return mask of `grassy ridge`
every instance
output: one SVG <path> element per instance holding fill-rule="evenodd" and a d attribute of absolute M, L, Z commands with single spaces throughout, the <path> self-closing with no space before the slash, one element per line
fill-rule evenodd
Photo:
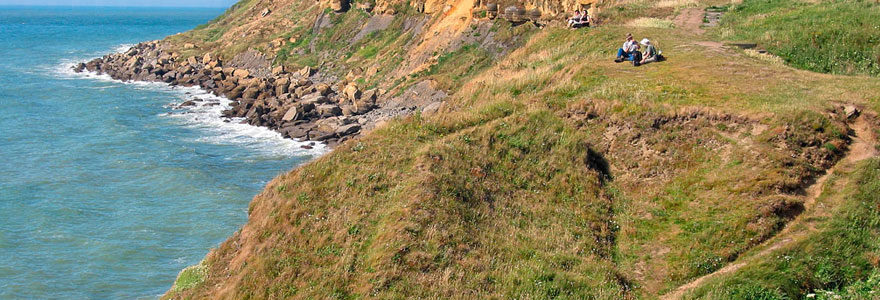
<path fill-rule="evenodd" d="M 840 194 L 826 190 L 826 197 L 842 197 L 844 202 L 833 214 L 826 228 L 787 248 L 776 251 L 762 260 L 745 267 L 736 273 L 719 279 L 705 285 L 691 294 L 692 298 L 759 299 L 798 299 L 817 290 L 835 290 L 853 298 L 870 299 L 877 297 L 878 287 L 869 284 L 877 281 L 878 264 L 880 264 L 880 242 L 877 238 L 880 232 L 880 160 L 874 159 L 860 165 L 856 171 L 841 175 L 836 180 L 850 180 Z M 834 293 L 817 292 L 825 298 L 832 298 Z"/>
<path fill-rule="evenodd" d="M 817 72 L 839 74 L 880 75 L 880 5 L 875 1 L 859 0 L 810 1 L 792 0 L 746 0 L 739 4 L 730 7 L 716 32 L 721 38 L 736 41 L 751 41 L 759 43 L 772 53 L 781 57 L 792 66 Z"/>

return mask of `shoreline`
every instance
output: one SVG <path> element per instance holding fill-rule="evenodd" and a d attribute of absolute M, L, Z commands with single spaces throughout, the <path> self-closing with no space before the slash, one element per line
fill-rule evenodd
<path fill-rule="evenodd" d="M 312 141 L 302 141 L 295 139 L 284 138 L 278 132 L 265 127 L 254 126 L 246 123 L 243 118 L 226 118 L 222 116 L 222 111 L 230 108 L 231 100 L 221 96 L 214 95 L 209 91 L 197 86 L 172 86 L 163 82 L 141 81 L 123 81 L 113 78 L 106 74 L 99 74 L 95 72 L 85 72 L 75 73 L 71 69 L 75 63 L 64 62 L 53 70 L 64 79 L 87 79 L 102 82 L 128 85 L 135 89 L 144 90 L 149 90 L 161 93 L 172 92 L 174 100 L 161 105 L 168 110 L 160 113 L 160 117 L 173 119 L 182 126 L 206 132 L 203 136 L 195 141 L 219 145 L 236 145 L 254 150 L 272 156 L 320 156 L 329 151 L 323 144 Z"/>
<path fill-rule="evenodd" d="M 237 57 L 228 63 L 208 53 L 201 57 L 182 59 L 178 53 L 166 50 L 166 44 L 160 40 L 136 44 L 126 49 L 121 46 L 115 50 L 125 50 L 85 62 L 76 63 L 71 67 L 74 73 L 87 72 L 124 82 L 141 82 L 164 83 L 171 87 L 196 87 L 215 97 L 226 98 L 229 102 L 219 117 L 226 122 L 234 122 L 267 128 L 281 134 L 282 138 L 291 139 L 304 144 L 302 149 L 310 149 L 324 145 L 330 148 L 382 125 L 391 118 L 408 115 L 418 111 L 429 113 L 428 109 L 435 111 L 439 105 L 434 105 L 445 98 L 447 94 L 432 89 L 429 84 L 417 84 L 413 87 L 422 90 L 413 94 L 424 96 L 425 91 L 429 92 L 428 102 L 409 99 L 406 94 L 393 98 L 385 97 L 386 91 L 377 89 L 362 90 L 351 80 L 346 79 L 334 82 L 318 75 L 318 71 L 307 67 L 292 73 L 280 66 L 270 69 L 265 60 L 259 57 L 241 58 Z M 172 108 L 198 107 L 217 104 L 203 103 L 196 97 Z M 249 55 L 248 50 L 238 56 Z"/>

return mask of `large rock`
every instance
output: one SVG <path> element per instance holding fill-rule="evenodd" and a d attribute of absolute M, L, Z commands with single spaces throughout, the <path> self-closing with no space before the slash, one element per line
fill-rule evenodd
<path fill-rule="evenodd" d="M 230 91 L 226 93 L 226 97 L 229 99 L 235 100 L 236 99 L 241 98 L 245 88 L 244 86 L 235 86 L 235 87 L 230 90 Z"/>
<path fill-rule="evenodd" d="M 298 74 L 303 77 L 310 77 L 314 72 L 314 70 L 310 67 L 307 66 L 299 70 Z"/>
<path fill-rule="evenodd" d="M 314 93 L 307 95 L 303 96 L 299 102 L 299 103 L 308 104 L 313 104 L 315 105 L 328 103 L 329 99 L 319 93 Z"/>
<path fill-rule="evenodd" d="M 361 126 L 358 124 L 348 124 L 350 125 L 345 125 L 341 126 L 336 129 L 336 134 L 340 136 L 345 136 L 354 134 L 361 130 Z"/>
<path fill-rule="evenodd" d="M 295 89 L 294 93 L 297 97 L 302 98 L 306 97 L 305 96 L 315 92 L 317 90 L 312 86 L 300 86 Z"/>
<path fill-rule="evenodd" d="M 429 116 L 434 114 L 438 112 L 441 107 L 442 103 L 443 102 L 433 102 L 425 107 L 422 111 L 422 115 L 425 116 Z"/>
<path fill-rule="evenodd" d="M 278 75 L 285 73 L 285 67 L 283 66 L 278 66 L 272 69 L 272 74 L 277 76 Z"/>
<path fill-rule="evenodd" d="M 245 78 L 249 76 L 250 74 L 250 72 L 248 70 L 244 69 L 235 69 L 232 73 L 233 76 L 239 78 Z"/>
<path fill-rule="evenodd" d="M 242 97 L 246 99 L 256 99 L 259 97 L 260 93 L 260 89 L 255 87 L 249 87 L 242 93 Z"/>
<path fill-rule="evenodd" d="M 340 107 L 332 104 L 322 104 L 316 106 L 317 113 L 323 118 L 338 116 L 342 114 L 342 111 Z"/>
<path fill-rule="evenodd" d="M 854 119 L 858 117 L 860 113 L 859 109 L 856 106 L 849 104 L 844 107 L 844 112 L 847 118 L 850 119 Z"/>
<path fill-rule="evenodd" d="M 361 96 L 361 100 L 371 103 L 375 103 L 377 96 L 378 93 L 376 89 L 369 89 L 371 90 L 364 91 Z"/>
<path fill-rule="evenodd" d="M 294 85 L 294 88 L 297 87 L 311 86 L 312 84 L 313 83 L 309 80 L 305 78 L 301 78 L 299 79 L 298 79 L 294 82 L 291 83 L 291 85 Z"/>
<path fill-rule="evenodd" d="M 343 94 L 349 99 L 354 100 L 358 100 L 361 95 L 360 91 L 356 85 L 354 84 L 347 84 L 343 90 Z"/>
<path fill-rule="evenodd" d="M 317 92 L 324 96 L 326 96 L 333 92 L 332 91 L 331 87 L 328 84 L 322 83 L 320 84 L 315 85 L 315 90 L 316 88 Z"/>
<path fill-rule="evenodd" d="M 299 114 L 296 106 L 289 108 L 282 118 L 281 120 L 285 122 L 290 121 L 296 120 L 298 118 Z"/>

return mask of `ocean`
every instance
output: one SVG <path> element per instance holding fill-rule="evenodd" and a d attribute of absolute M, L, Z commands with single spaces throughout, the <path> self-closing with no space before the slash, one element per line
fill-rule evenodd
<path fill-rule="evenodd" d="M 222 14 L 222 9 L 87 8 L 50 7 L 0 7 L 0 299 L 112 299 L 155 298 L 169 289 L 181 268 L 198 263 L 206 253 L 246 223 L 248 202 L 274 177 L 327 151 L 321 146 L 306 151 L 300 142 L 284 139 L 270 130 L 221 119 L 220 112 L 229 101 L 193 88 L 173 88 L 157 83 L 124 83 L 93 74 L 74 74 L 69 67 L 75 63 L 126 49 L 133 44 L 185 31 Z M 205 100 L 202 105 L 183 110 L 174 106 L 194 97 Z"/>

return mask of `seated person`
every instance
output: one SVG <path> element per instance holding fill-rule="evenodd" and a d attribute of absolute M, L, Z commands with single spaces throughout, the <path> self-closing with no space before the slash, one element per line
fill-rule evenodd
<path fill-rule="evenodd" d="M 587 11 L 583 11 L 585 12 L 583 13 L 579 23 L 580 25 L 586 27 L 590 27 L 590 24 L 592 20 L 591 16 L 589 15 Z"/>
<path fill-rule="evenodd" d="M 626 39 L 622 47 L 618 49 L 617 57 L 614 62 L 622 62 L 625 60 L 632 60 L 632 51 L 635 50 L 638 45 L 639 44 L 635 43 L 631 34 L 627 34 Z"/>
<path fill-rule="evenodd" d="M 645 50 L 643 54 L 643 57 L 640 63 L 643 64 L 662 60 L 660 53 L 649 39 L 646 38 L 640 41 L 640 43 L 645 46 Z"/>
<path fill-rule="evenodd" d="M 581 11 L 580 10 L 576 10 L 574 15 L 573 17 L 569 19 L 568 24 L 569 27 L 573 27 L 578 23 L 579 23 L 582 17 Z"/>

